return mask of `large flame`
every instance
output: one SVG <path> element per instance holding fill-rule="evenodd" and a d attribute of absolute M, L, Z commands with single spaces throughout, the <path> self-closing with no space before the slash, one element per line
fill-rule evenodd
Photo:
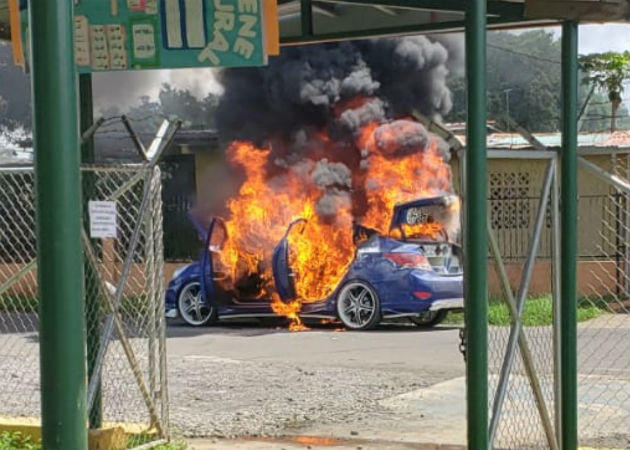
<path fill-rule="evenodd" d="M 324 129 L 308 130 L 308 142 L 316 142 L 287 163 L 275 160 L 277 156 L 276 147 L 259 148 L 248 142 L 234 141 L 227 150 L 228 162 L 243 172 L 244 180 L 237 194 L 227 201 L 228 216 L 226 221 L 227 237 L 219 256 L 221 264 L 227 268 L 233 289 L 243 280 L 257 285 L 252 297 L 273 298 L 272 305 L 276 313 L 290 318 L 299 326 L 299 303 L 317 301 L 328 297 L 340 283 L 354 257 L 353 222 L 360 223 L 383 234 L 397 233 L 389 227 L 394 206 L 398 203 L 451 191 L 451 170 L 439 150 L 437 141 L 431 138 L 418 123 L 407 118 L 383 123 L 372 122 L 363 126 L 350 141 L 341 145 Z M 288 225 L 297 219 L 306 219 L 303 224 L 293 227 L 288 238 L 290 246 L 289 260 L 297 296 L 296 303 L 283 304 L 274 292 L 271 262 L 273 249 L 286 233 Z M 317 181 L 318 164 L 333 165 L 338 163 L 345 167 L 350 181 L 334 180 L 323 184 Z M 439 235 L 441 224 L 436 223 L 419 230 L 420 224 L 408 232 L 425 232 L 434 237 Z M 342 108 L 362 107 L 367 101 L 364 97 L 347 102 L 333 111 L 336 116 Z M 292 146 L 287 142 L 280 144 L 286 147 Z M 291 155 L 291 148 L 283 152 Z"/>

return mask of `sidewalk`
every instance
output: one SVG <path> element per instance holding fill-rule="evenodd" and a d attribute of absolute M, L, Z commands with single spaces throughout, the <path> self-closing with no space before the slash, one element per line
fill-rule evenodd
<path fill-rule="evenodd" d="M 338 450 L 385 450 L 398 449 L 402 450 L 411 449 L 419 450 L 430 449 L 440 450 L 445 449 L 459 450 L 465 448 L 461 446 L 443 446 L 434 444 L 393 441 L 385 441 L 362 439 L 341 439 L 311 436 L 295 436 L 291 437 L 262 439 L 263 438 L 241 439 L 189 439 L 187 442 L 191 450 L 305 450 L 315 449 Z"/>

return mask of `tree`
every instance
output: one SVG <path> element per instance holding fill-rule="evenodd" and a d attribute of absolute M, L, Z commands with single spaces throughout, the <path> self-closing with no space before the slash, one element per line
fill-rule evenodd
<path fill-rule="evenodd" d="M 499 128 L 508 129 L 506 118 L 508 108 L 512 119 L 527 129 L 533 131 L 556 131 L 559 125 L 558 116 L 561 88 L 560 61 L 561 47 L 559 41 L 549 32 L 542 30 L 533 30 L 518 34 L 506 32 L 489 32 L 488 37 L 487 66 L 488 94 L 488 117 L 496 121 Z M 466 115 L 466 93 L 465 80 L 461 78 L 451 79 L 450 86 L 453 92 L 454 108 L 447 120 L 465 121 Z"/>
<path fill-rule="evenodd" d="M 544 30 L 533 30 L 517 34 L 508 32 L 492 32 L 488 34 L 487 70 L 488 88 L 488 118 L 496 121 L 498 127 L 505 130 L 509 129 L 505 119 L 508 111 L 511 118 L 531 132 L 549 132 L 558 131 L 560 127 L 561 93 L 561 42 L 551 33 Z M 581 131 L 600 131 L 608 128 L 610 103 L 605 95 L 599 91 L 592 94 L 588 114 L 583 119 Z M 448 81 L 453 95 L 453 111 L 444 119 L 448 121 L 466 121 L 466 80 L 460 76 L 454 76 Z M 590 88 L 585 84 L 581 84 L 578 101 L 582 104 L 588 96 Z M 619 126 L 630 127 L 630 120 L 626 119 L 617 122 Z M 626 110 L 621 106 L 619 113 Z"/>
<path fill-rule="evenodd" d="M 184 121 L 188 122 L 192 128 L 215 128 L 215 113 L 218 102 L 218 96 L 209 93 L 204 99 L 199 99 L 191 94 L 188 90 L 184 90 L 177 88 L 165 83 L 162 86 L 159 96 L 160 103 L 162 111 L 166 116 L 176 116 Z"/>
<path fill-rule="evenodd" d="M 196 129 L 215 128 L 215 113 L 218 102 L 218 96 L 209 93 L 204 99 L 199 99 L 186 90 L 180 89 L 164 82 L 161 89 L 156 102 L 147 96 L 141 96 L 136 104 L 123 111 L 116 106 L 100 110 L 100 115 L 107 117 L 118 116 L 125 113 L 134 124 L 134 128 L 139 132 L 152 132 L 156 130 L 164 118 L 177 118 L 183 121 L 186 127 Z"/>
<path fill-rule="evenodd" d="M 594 88 L 606 93 L 611 104 L 611 131 L 615 132 L 616 126 L 616 119 L 617 113 L 622 102 L 622 94 L 624 90 L 624 82 L 630 78 L 630 52 L 627 51 L 623 53 L 610 52 L 585 55 L 579 58 L 579 64 L 582 71 L 586 74 L 582 82 L 590 85 Z"/>

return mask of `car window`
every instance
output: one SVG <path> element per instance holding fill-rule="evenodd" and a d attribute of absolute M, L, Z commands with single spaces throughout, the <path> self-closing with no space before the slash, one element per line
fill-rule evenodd
<path fill-rule="evenodd" d="M 218 221 L 213 228 L 212 233 L 210 237 L 209 248 L 210 251 L 217 252 L 221 250 L 226 240 L 227 236 L 225 226 L 222 221 Z"/>
<path fill-rule="evenodd" d="M 400 227 L 404 233 L 405 239 L 418 240 L 427 240 L 443 242 L 457 240 L 457 232 L 459 219 L 457 214 L 452 208 L 439 204 L 422 206 L 411 207 L 405 212 L 404 222 Z"/>

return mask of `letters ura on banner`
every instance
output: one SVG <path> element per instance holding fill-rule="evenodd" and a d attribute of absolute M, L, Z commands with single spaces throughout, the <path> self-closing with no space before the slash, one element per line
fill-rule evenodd
<path fill-rule="evenodd" d="M 268 55 L 279 53 L 279 40 L 276 0 L 75 0 L 74 32 L 75 62 L 80 73 L 108 71 L 174 68 L 262 66 L 266 64 Z M 21 32 L 16 34 L 19 43 L 26 42 L 28 24 L 27 1 L 12 0 L 14 10 L 19 7 Z M 27 45 L 18 47 L 27 49 Z"/>

